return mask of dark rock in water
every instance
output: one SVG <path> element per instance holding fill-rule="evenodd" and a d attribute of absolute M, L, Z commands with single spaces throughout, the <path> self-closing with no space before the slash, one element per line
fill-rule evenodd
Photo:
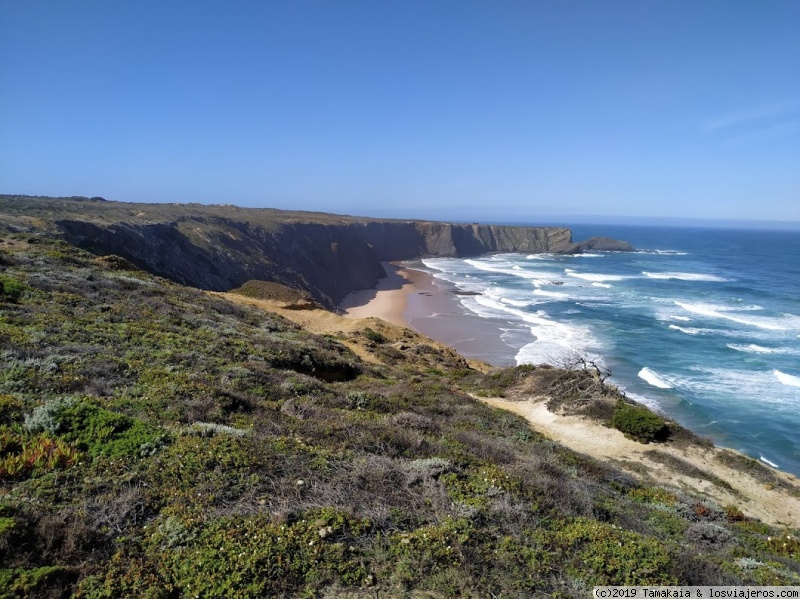
<path fill-rule="evenodd" d="M 595 251 L 609 251 L 626 252 L 635 251 L 635 249 L 630 243 L 606 237 L 593 237 L 587 240 L 571 244 L 555 253 L 573 254 L 577 254 Z"/>

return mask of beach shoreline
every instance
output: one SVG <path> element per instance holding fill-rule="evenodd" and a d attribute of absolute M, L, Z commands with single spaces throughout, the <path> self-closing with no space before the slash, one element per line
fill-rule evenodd
<path fill-rule="evenodd" d="M 487 319 L 476 318 L 463 307 L 459 299 L 459 290 L 453 285 L 437 279 L 431 272 L 415 268 L 407 263 L 382 263 L 388 275 L 372 289 L 356 291 L 348 295 L 338 307 L 345 318 L 362 318 L 377 317 L 397 325 L 409 328 L 455 350 L 465 358 L 485 362 L 493 366 L 504 367 L 517 365 L 512 356 L 516 354 L 499 334 L 497 324 Z"/>
<path fill-rule="evenodd" d="M 347 318 L 358 319 L 377 317 L 399 326 L 412 328 L 406 317 L 409 296 L 429 288 L 430 283 L 424 279 L 431 276 L 421 271 L 409 269 L 397 263 L 384 262 L 383 266 L 387 276 L 379 280 L 377 285 L 371 289 L 353 291 L 347 295 L 338 307 L 342 315 Z"/>

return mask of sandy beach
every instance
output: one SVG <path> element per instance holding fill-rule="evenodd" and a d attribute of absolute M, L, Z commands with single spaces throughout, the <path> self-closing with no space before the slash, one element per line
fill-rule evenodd
<path fill-rule="evenodd" d="M 345 317 L 352 318 L 361 318 L 376 317 L 400 326 L 410 326 L 405 317 L 408 301 L 408 297 L 430 286 L 430 276 L 426 273 L 409 269 L 390 263 L 383 263 L 387 276 L 379 281 L 375 289 L 360 290 L 350 293 L 342 302 L 339 307 Z"/>
<path fill-rule="evenodd" d="M 388 276 L 380 281 L 375 289 L 357 291 L 348 295 L 339 307 L 346 318 L 358 318 L 377 317 L 397 325 L 408 327 L 455 350 L 465 358 L 480 360 L 496 366 L 510 366 L 515 364 L 507 344 L 500 338 L 496 324 L 485 319 L 470 317 L 459 301 L 456 289 L 451 285 L 437 279 L 428 272 L 393 263 L 383 263 Z"/>

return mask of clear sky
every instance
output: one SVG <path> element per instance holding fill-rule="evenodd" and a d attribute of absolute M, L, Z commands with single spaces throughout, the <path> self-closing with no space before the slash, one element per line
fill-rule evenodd
<path fill-rule="evenodd" d="M 585 0 L 346 0 L 128 1 L 0 0 L 0 193 L 102 196 L 114 200 L 223 203 L 381 216 L 531 221 L 551 215 L 583 215 L 800 220 L 800 3 L 796 0 Z"/>

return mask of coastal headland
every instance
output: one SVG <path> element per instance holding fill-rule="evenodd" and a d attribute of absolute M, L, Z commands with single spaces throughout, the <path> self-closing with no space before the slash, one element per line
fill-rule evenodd
<path fill-rule="evenodd" d="M 621 251 L 634 249 L 627 243 L 601 238 L 574 243 L 569 229 L 561 227 L 533 227 L 451 223 L 405 220 L 386 220 L 318 213 L 246 208 L 227 205 L 173 204 L 138 204 L 105 201 L 101 198 L 50 198 L 0 195 L 0 213 L 5 230 L 16 232 L 46 230 L 76 246 L 100 254 L 117 254 L 143 269 L 176 282 L 206 290 L 227 291 L 252 280 L 272 281 L 309 292 L 320 304 L 333 309 L 352 291 L 373 288 L 386 274 L 381 263 L 430 256 L 468 256 L 496 252 L 547 252 L 578 253 L 600 246 Z"/>
<path fill-rule="evenodd" d="M 800 484 L 795 478 L 709 442 L 626 398 L 591 365 L 502 367 L 463 357 L 456 349 L 486 342 L 460 313 L 453 290 L 406 266 L 385 263 L 394 257 L 378 238 L 394 239 L 401 260 L 414 248 L 437 252 L 502 251 L 577 251 L 568 230 L 388 221 L 246 210 L 234 207 L 118 204 L 97 199 L 51 199 L 2 196 L 0 205 L 0 582 L 18 596 L 318 596 L 322 597 L 587 596 L 594 584 L 800 584 Z M 444 321 L 440 336 L 428 321 Z M 361 234 L 374 228 L 373 244 Z"/>

